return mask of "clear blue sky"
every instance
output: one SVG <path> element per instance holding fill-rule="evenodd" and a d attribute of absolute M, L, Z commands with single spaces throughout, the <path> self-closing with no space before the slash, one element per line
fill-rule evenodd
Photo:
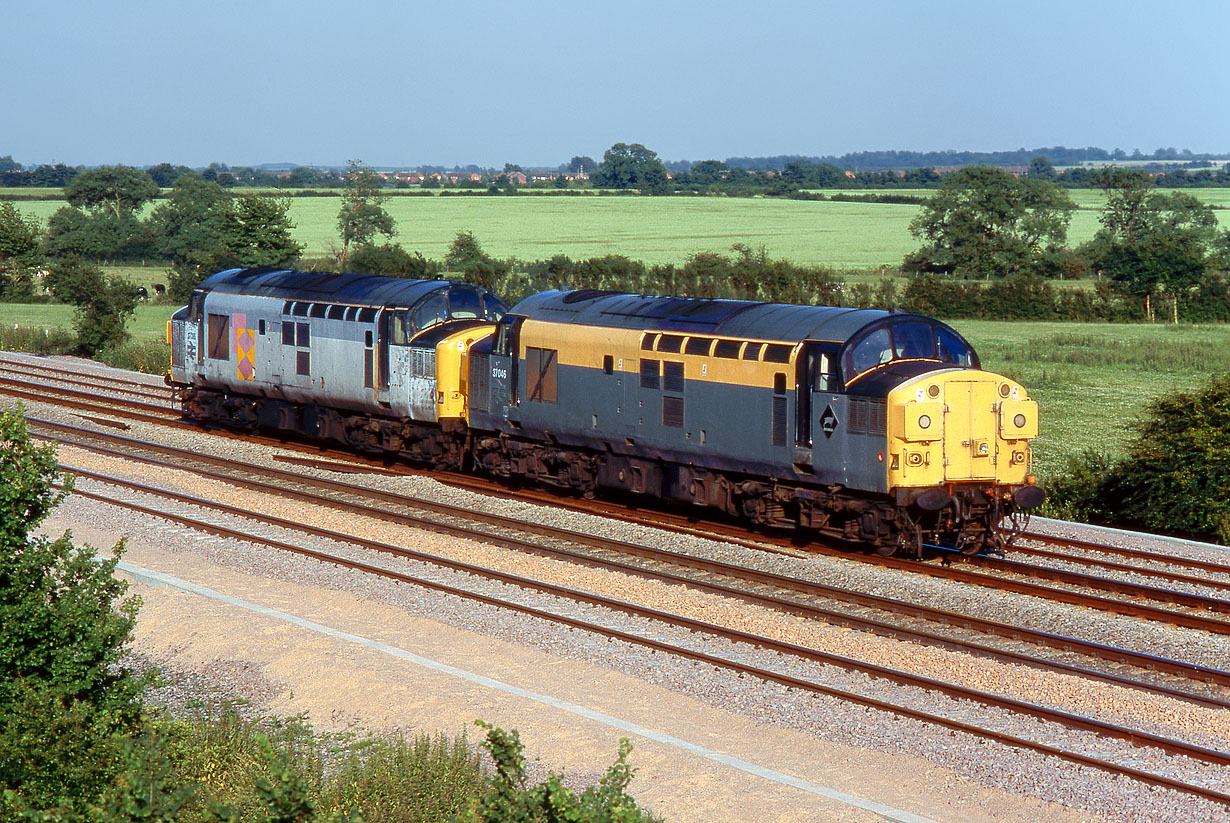
<path fill-rule="evenodd" d="M 1128 0 L 977 0 L 802 2 L 552 2 L 226 0 L 0 0 L 0 88 L 0 151 L 23 163 L 249 165 L 270 161 L 339 166 L 352 157 L 374 165 L 557 165 L 578 154 L 596 157 L 615 142 L 641 142 L 668 160 L 787 154 L 824 155 L 866 150 L 1001 150 L 1055 145 L 1230 152 L 1230 60 L 1223 50 L 1230 27 L 1230 4 L 1220 0 L 1139 3 Z"/>

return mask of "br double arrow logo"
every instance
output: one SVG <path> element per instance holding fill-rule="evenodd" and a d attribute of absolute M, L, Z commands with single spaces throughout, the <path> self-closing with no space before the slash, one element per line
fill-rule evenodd
<path fill-rule="evenodd" d="M 830 404 L 826 408 L 820 419 L 820 425 L 827 438 L 830 438 L 838 427 L 839 421 Z"/>

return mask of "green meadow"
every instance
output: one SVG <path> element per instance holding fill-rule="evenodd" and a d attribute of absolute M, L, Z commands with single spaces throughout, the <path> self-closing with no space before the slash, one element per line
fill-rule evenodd
<path fill-rule="evenodd" d="M 714 197 L 564 196 L 526 194 L 511 196 L 390 196 L 385 205 L 398 224 L 397 242 L 430 258 L 442 259 L 458 231 L 472 231 L 490 255 L 535 260 L 562 254 L 577 259 L 618 253 L 648 263 L 682 263 L 693 252 L 726 252 L 736 243 L 765 248 L 770 257 L 843 269 L 874 270 L 882 266 L 896 267 L 918 244 L 907 229 L 919 206 L 877 203 Z M 296 240 L 305 243 L 308 256 L 327 256 L 337 245 L 338 196 L 291 198 Z M 1097 190 L 1070 191 L 1079 208 L 1072 220 L 1068 241 L 1074 245 L 1090 239 L 1097 230 L 1103 193 Z M 55 201 L 18 202 L 20 211 L 45 219 L 64 203 Z M 1185 189 L 1206 202 L 1230 207 L 1230 189 Z M 1230 229 L 1229 209 L 1217 212 L 1220 222 Z M 928 197 L 926 190 L 903 192 Z"/>

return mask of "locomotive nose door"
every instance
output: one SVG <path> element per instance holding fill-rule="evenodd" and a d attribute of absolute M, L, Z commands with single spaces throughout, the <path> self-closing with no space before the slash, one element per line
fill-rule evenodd
<path fill-rule="evenodd" d="M 995 447 L 995 384 L 990 382 L 952 381 L 946 384 L 945 393 L 944 452 L 945 480 L 956 481 L 990 479 L 995 476 L 996 460 Z"/>

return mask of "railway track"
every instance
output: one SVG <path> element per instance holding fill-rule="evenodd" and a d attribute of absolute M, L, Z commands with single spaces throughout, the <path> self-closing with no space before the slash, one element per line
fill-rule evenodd
<path fill-rule="evenodd" d="M 1083 555 L 1024 548 L 1021 553 L 1048 559 L 1054 565 L 993 558 L 977 558 L 969 563 L 935 564 L 866 555 L 853 555 L 842 548 L 813 542 L 800 551 L 792 536 L 766 533 L 750 537 L 746 526 L 683 516 L 659 509 L 633 508 L 602 500 L 584 500 L 531 489 L 512 490 L 496 481 L 473 476 L 432 473 L 448 482 L 483 494 L 505 496 L 653 526 L 682 533 L 722 540 L 746 547 L 806 554 L 840 555 L 902 571 L 1047 598 L 1076 605 L 1223 634 L 1230 634 L 1230 601 L 1214 595 L 1189 590 L 1193 586 L 1219 591 L 1230 589 L 1230 566 L 1202 563 L 1203 579 L 1177 571 L 1092 560 Z M 23 387 L 23 381 L 0 377 L 0 391 L 18 396 L 98 412 L 93 394 L 42 383 Z M 132 420 L 200 428 L 179 419 L 176 412 L 151 403 L 110 398 L 104 401 L 109 412 Z M 1061 564 L 1094 566 L 1099 572 L 1113 570 L 1127 577 L 1146 575 L 1163 586 L 1066 567 Z M 360 459 L 351 454 L 329 448 L 302 446 L 306 453 L 333 456 L 350 463 Z M 1123 556 L 1166 562 L 1162 555 L 1120 548 Z M 243 437 L 292 449 L 286 440 L 258 435 Z M 423 472 L 405 467 L 386 468 L 400 473 L 419 474 Z M 1100 590 L 1116 597 L 1092 594 Z M 385 465 L 365 460 L 367 465 Z"/>
<path fill-rule="evenodd" d="M 1221 802 L 1230 803 L 1229 789 L 1218 777 L 1230 763 L 1230 754 L 1213 748 L 939 680 L 847 658 L 726 625 L 717 625 L 676 613 L 466 563 L 268 515 L 100 473 L 66 467 L 91 483 L 91 488 L 77 488 L 81 495 L 207 532 L 296 553 L 404 583 L 411 583 L 620 640 L 819 695 L 836 698 L 1047 754 Z M 257 523 L 263 532 L 269 527 L 357 547 L 532 593 L 531 600 L 481 591 L 355 559 L 256 533 Z M 814 670 L 818 665 L 893 684 L 893 689 L 853 690 Z M 1021 735 L 1012 723 L 987 715 L 985 709 L 1038 720 L 1037 736 Z M 173 512 L 167 500 L 245 522 L 239 526 Z M 718 652 L 696 638 L 716 639 L 737 645 L 736 651 Z M 753 659 L 765 651 L 780 655 L 784 662 L 772 666 Z M 1140 769 L 1140 761 L 1162 755 L 1165 768 Z M 601 613 L 576 617 L 577 604 Z M 662 626 L 683 634 L 664 641 Z M 94 491 L 93 483 L 105 484 L 111 492 Z M 563 606 L 544 604 L 543 599 L 563 601 Z M 1166 773 L 1178 770 L 1186 775 L 1182 780 Z"/>
<path fill-rule="evenodd" d="M 691 569 L 687 575 L 675 573 L 675 577 L 659 576 L 658 580 L 672 580 L 686 585 L 731 597 L 736 597 L 746 602 L 754 602 L 767 607 L 840 625 L 845 625 L 871 632 L 949 648 L 960 648 L 975 654 L 980 653 L 970 644 L 963 646 L 950 637 L 907 629 L 887 622 L 872 620 L 832 611 L 826 611 L 821 607 L 805 601 L 809 598 L 818 598 L 824 594 L 822 586 L 795 579 L 784 585 L 784 580 L 766 579 L 762 572 L 728 564 L 728 569 Z M 985 728 L 975 732 L 975 724 L 968 724 L 971 728 L 963 728 L 961 724 L 967 724 L 968 718 L 945 716 L 904 706 L 892 707 L 892 701 L 883 701 L 878 697 L 848 693 L 854 696 L 846 696 L 847 690 L 837 689 L 813 682 L 807 685 L 807 678 L 769 668 L 758 671 L 761 667 L 751 665 L 746 669 L 737 668 L 738 661 L 732 661 L 737 664 L 734 670 L 816 693 L 848 699 L 906 716 L 911 716 L 953 728 L 980 734 L 985 737 L 1053 754 L 1075 762 L 1082 762 L 1109 771 L 1129 775 L 1139 780 L 1165 786 L 1205 797 L 1223 803 L 1230 799 L 1224 791 L 1227 787 L 1202 777 L 1197 780 L 1198 786 L 1164 773 L 1151 773 L 1145 770 L 1135 768 L 1131 763 L 1139 761 L 1141 755 L 1128 753 L 1117 763 L 1095 752 L 1106 749 L 1102 744 L 1093 745 L 1094 754 L 1075 750 L 1073 747 L 1053 746 L 1054 740 L 1049 743 L 1037 740 L 1029 741 L 1012 734 Z M 284 472 L 270 481 L 264 481 L 264 488 L 258 484 L 262 481 L 251 481 L 249 488 L 269 494 L 277 491 L 283 495 L 289 495 L 318 505 L 339 506 L 339 502 L 333 495 L 342 494 L 366 496 L 377 505 L 387 508 L 393 503 L 403 507 L 413 505 L 405 497 L 366 489 L 359 491 L 342 492 L 333 480 L 331 489 L 325 486 L 317 487 L 326 491 L 295 491 L 289 487 L 296 484 L 314 484 L 322 481 L 294 472 Z M 1227 673 L 1180 661 L 1169 661 L 1159 658 L 1149 659 L 1148 655 L 1140 655 L 1131 665 L 1143 671 L 1152 668 L 1166 673 L 1169 677 L 1178 679 L 1188 684 L 1198 681 L 1206 681 L 1215 687 L 1211 692 L 1220 692 L 1230 681 Z M 1053 669 L 1110 683 L 1151 690 L 1160 696 L 1188 700 L 1202 706 L 1224 707 L 1226 698 L 1215 694 L 1199 694 L 1156 683 L 1148 684 L 1134 682 L 1129 678 L 1097 672 L 1084 671 L 1072 666 L 1065 668 L 1061 665 Z M 803 655 L 810 664 L 833 666 L 851 665 L 861 667 L 854 670 L 873 678 L 886 678 L 904 688 L 908 687 L 926 692 L 944 692 L 960 700 L 972 699 L 947 688 L 954 685 L 920 678 L 908 683 L 898 679 L 899 675 L 912 676 L 907 673 L 888 671 L 877 671 L 858 661 L 827 660 Z M 1230 756 L 1211 748 L 1204 751 L 1196 751 L 1165 748 L 1171 743 L 1183 744 L 1178 741 L 1167 742 L 1165 738 L 1155 739 L 1146 732 L 1143 738 L 1137 730 L 1120 728 L 1117 739 L 1126 741 L 1131 740 L 1148 743 L 1144 759 L 1148 760 L 1152 755 L 1147 753 L 1155 748 L 1159 751 L 1170 751 L 1172 755 L 1181 751 L 1184 758 L 1192 758 L 1206 763 L 1226 765 L 1221 761 Z M 289 462 L 338 473 L 391 473 L 389 468 L 376 465 L 359 463 L 351 459 L 327 460 L 321 458 L 319 449 L 304 449 L 314 456 L 289 456 L 284 458 Z M 589 549 L 639 558 L 638 563 L 646 562 L 662 565 L 672 565 L 677 569 L 695 565 L 695 558 L 681 559 L 667 557 L 671 553 L 659 554 L 655 557 L 647 557 L 637 554 L 649 547 L 625 547 L 617 550 L 608 546 L 604 548 L 592 544 Z M 571 558 L 571 562 L 582 562 L 591 565 L 595 563 L 593 556 L 569 552 L 573 550 L 546 547 L 540 542 L 523 549 L 562 558 Z M 1055 636 L 1045 637 L 1043 633 L 1037 633 L 1029 642 L 1044 646 L 1050 645 L 1054 648 L 1061 648 L 1066 644 L 1081 643 L 1073 639 Z M 723 636 L 728 640 L 746 645 L 768 648 L 763 641 L 773 639 L 754 635 L 739 637 L 719 634 L 724 629 L 717 627 L 713 636 Z M 1000 626 L 993 624 L 979 628 L 989 636 L 1020 633 L 1022 627 Z M 600 628 L 584 627 L 586 631 L 595 631 L 630 642 L 636 642 L 653 647 L 655 643 L 663 643 L 650 637 L 642 637 L 638 640 L 611 633 Z M 853 602 L 861 608 L 883 609 L 884 604 L 868 600 L 860 600 L 864 596 L 842 590 L 838 593 L 849 599 L 852 595 L 857 599 Z M 622 610 L 624 614 L 631 614 L 639 619 L 656 620 L 661 618 L 651 609 L 638 607 L 639 611 Z M 698 656 L 661 646 L 657 646 L 661 651 L 688 656 L 712 665 L 724 665 L 705 656 L 706 652 Z M 579 623 L 575 625 L 567 621 L 576 619 L 561 615 L 551 616 L 535 614 L 537 616 L 577 628 L 584 628 Z M 1101 739 L 1115 736 L 1108 728 L 1085 727 L 1085 732 L 1096 735 Z M 1147 562 L 1160 562 L 1166 560 L 1163 556 L 1150 553 L 1145 553 L 1134 558 Z M 704 633 L 706 627 L 699 625 L 693 627 L 675 622 L 674 627 L 693 633 Z M 643 566 L 625 562 L 624 568 L 628 573 L 649 574 Z M 1206 564 L 1209 568 L 1201 570 L 1214 575 L 1227 573 L 1227 568 L 1218 564 Z M 1004 655 L 1001 650 L 989 649 L 981 653 L 1006 661 L 1013 659 L 1011 655 Z M 1102 646 L 1102 652 L 1109 660 L 1126 651 Z M 585 543 L 584 536 L 573 535 L 565 537 L 557 533 L 553 539 Z M 705 525 L 687 521 L 680 530 L 703 530 Z M 942 624 L 940 611 L 932 609 L 925 619 Z M 149 495 L 158 494 L 158 490 L 150 488 L 140 490 L 130 487 L 132 493 Z M 755 590 L 763 590 L 767 588 L 790 594 L 767 595 L 757 594 Z M 1029 661 L 1025 656 L 1017 655 L 1016 661 L 1028 665 L 1040 665 L 1038 660 Z M 599 604 L 589 601 L 590 605 L 621 611 L 615 604 Z M 967 615 L 952 615 L 953 621 L 977 621 Z M 746 544 L 759 548 L 765 548 L 762 540 L 748 540 Z M 795 549 L 787 543 L 776 546 L 779 551 L 790 552 Z M 1024 704 L 1012 710 L 1028 713 L 1034 708 Z M 1064 727 L 1069 729 L 1081 727 L 1080 723 L 1091 718 L 1078 718 L 1072 722 L 1077 725 Z M 91 437 L 117 437 L 106 432 L 92 432 Z M 1099 652 L 1092 650 L 1097 644 L 1088 644 L 1092 648 L 1085 650 L 1092 657 L 1098 657 Z M 476 535 L 471 539 L 480 539 L 491 542 L 493 537 Z M 792 585 L 796 590 L 799 584 L 806 584 L 808 591 L 791 590 Z M 786 655 L 796 651 L 788 648 L 778 650 L 780 654 Z M 561 499 L 552 495 L 550 499 L 554 505 L 559 505 Z M 1114 566 L 1127 566 L 1126 572 L 1135 568 L 1128 564 L 1115 563 Z M 710 583 L 705 580 L 719 578 L 727 582 Z M 208 523 L 190 527 L 209 529 Z M 336 558 L 319 557 L 328 562 L 337 562 Z M 290 529 L 294 524 L 286 523 L 278 527 Z M 378 514 L 373 510 L 363 516 L 374 517 Z M 505 581 L 506 585 L 522 585 L 515 581 Z M 923 608 L 916 605 L 907 607 L 900 613 L 905 614 L 908 608 Z M 432 527 L 420 522 L 416 528 Z M 230 512 L 228 516 L 239 517 L 239 512 Z M 518 609 L 516 604 L 500 607 Z M 105 478 L 93 478 L 97 482 L 106 482 Z M 519 609 L 528 614 L 534 614 L 532 606 L 530 611 Z M 124 415 L 122 411 L 112 412 L 108 414 Z M 557 591 L 550 596 L 565 596 Z M 174 466 L 174 461 L 168 461 L 165 465 Z M 607 568 L 618 568 L 613 564 L 607 564 Z M 468 596 L 463 592 L 459 591 L 457 596 Z M 130 438 L 117 438 L 116 443 Z M 164 446 L 157 446 L 158 449 L 171 449 Z M 106 499 L 108 495 L 99 495 L 100 499 Z M 384 574 L 387 578 L 387 572 L 368 572 Z M 732 585 L 730 581 L 737 581 L 739 585 Z M 504 489 L 501 493 L 508 495 L 508 490 Z M 1180 771 L 1186 772 L 1186 767 L 1180 767 Z M 792 602 L 787 598 L 795 598 L 797 602 Z M 143 444 L 149 448 L 155 444 Z M 44 396 L 33 399 L 45 400 Z M 252 539 L 250 534 L 243 539 Z M 911 567 L 921 564 L 906 564 Z M 618 628 L 614 632 L 626 631 Z M 174 460 L 184 459 L 182 455 Z M 123 450 L 116 449 L 117 455 Z M 579 501 L 569 501 L 570 505 Z M 506 522 L 503 527 L 510 528 Z M 218 461 L 225 464 L 230 461 Z M 419 501 L 426 504 L 431 501 Z M 542 589 L 533 589 L 541 593 Z M 875 700 L 886 705 L 881 706 Z M 467 570 L 467 574 L 475 573 Z"/>

